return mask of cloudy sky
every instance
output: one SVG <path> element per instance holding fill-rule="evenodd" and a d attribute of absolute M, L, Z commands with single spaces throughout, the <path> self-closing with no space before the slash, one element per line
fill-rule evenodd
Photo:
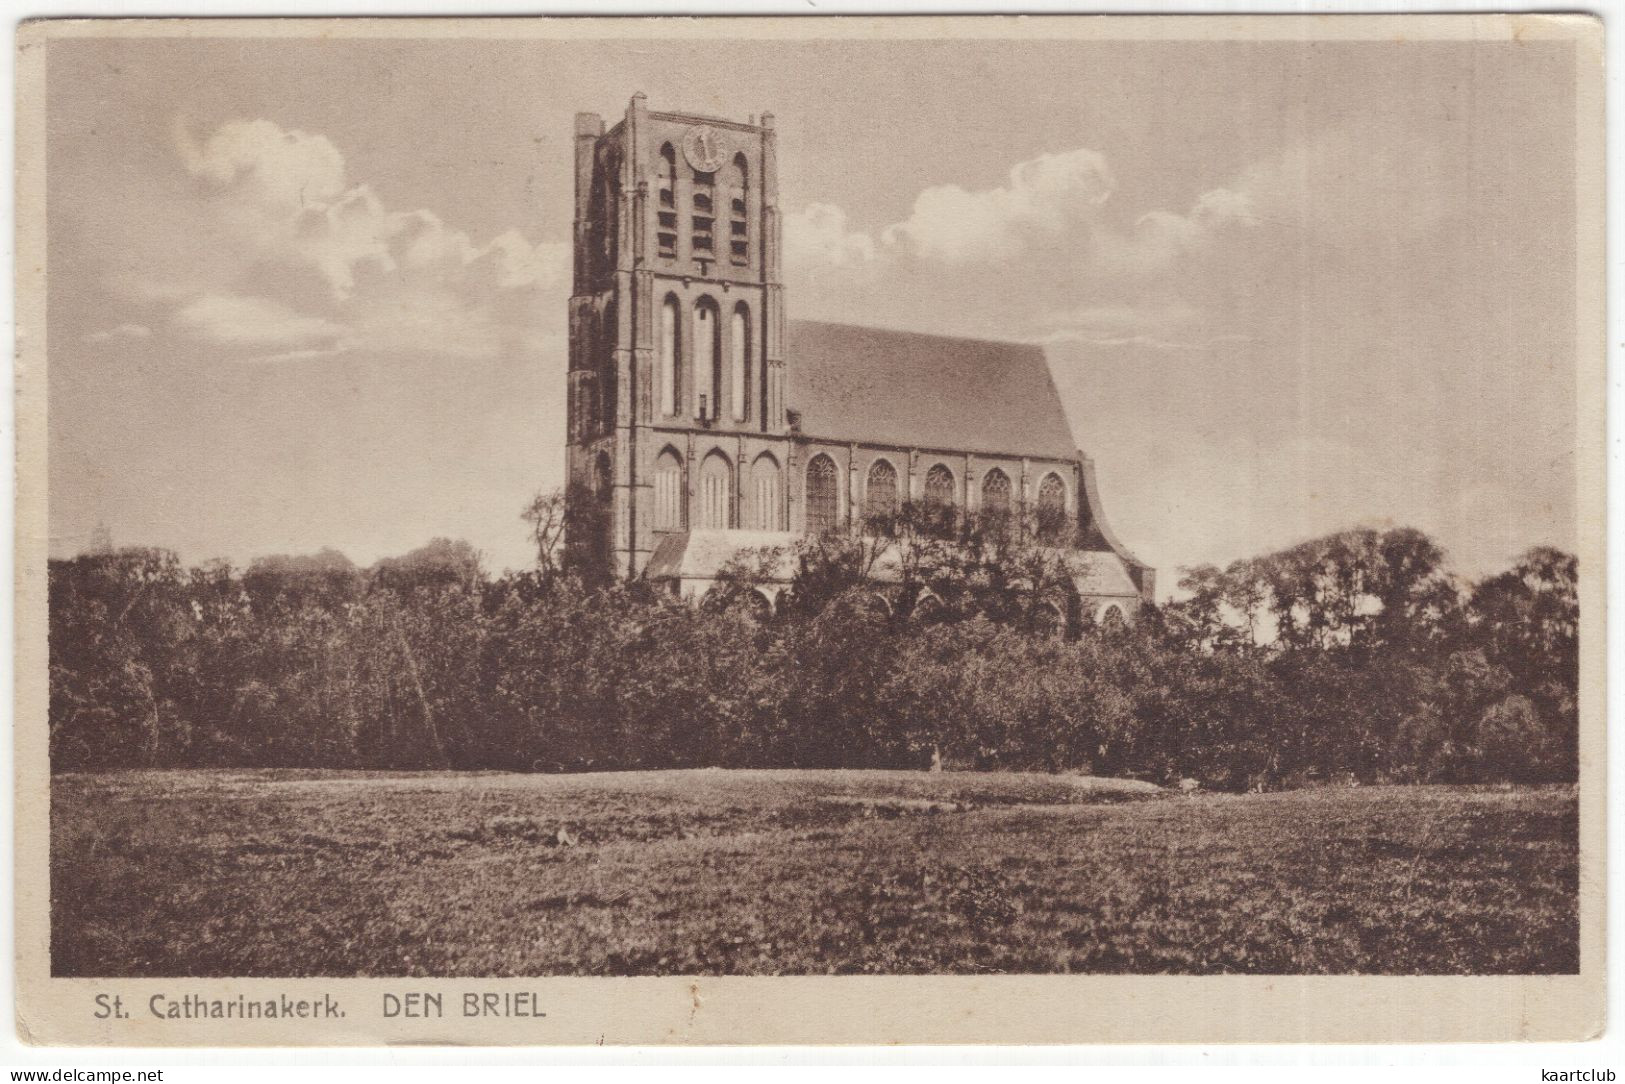
<path fill-rule="evenodd" d="M 778 116 L 791 315 L 1045 344 L 1079 443 L 1095 460 L 1115 530 L 1172 588 L 1179 566 L 1244 557 L 1348 524 L 1413 524 L 1437 535 L 1462 573 L 1482 574 L 1536 543 L 1575 545 L 1573 67 L 1567 45 L 1138 43 L 172 41 L 54 42 L 49 48 L 50 506 L 53 554 L 74 553 L 101 522 L 120 544 L 169 545 L 189 560 L 340 548 L 362 564 L 442 535 L 471 540 L 497 569 L 527 561 L 519 510 L 532 492 L 561 483 L 573 112 L 619 113 L 638 88 L 655 108 Z"/>

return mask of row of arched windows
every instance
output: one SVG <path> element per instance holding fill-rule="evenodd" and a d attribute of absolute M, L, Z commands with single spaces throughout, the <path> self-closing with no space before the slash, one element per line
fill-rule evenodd
<path fill-rule="evenodd" d="M 707 295 L 698 299 L 692 307 L 687 357 L 694 373 L 692 414 L 701 418 L 718 418 L 726 386 L 729 416 L 736 421 L 747 421 L 751 416 L 750 376 L 752 363 L 752 337 L 750 307 L 740 301 L 731 313 L 725 338 L 719 306 Z M 661 416 L 671 417 L 683 412 L 684 359 L 682 306 L 677 296 L 668 294 L 661 307 L 659 357 L 656 378 Z M 765 387 L 765 373 L 757 387 Z"/>
<path fill-rule="evenodd" d="M 763 452 L 752 463 L 749 474 L 741 488 L 740 526 L 745 529 L 783 531 L 783 499 L 780 464 L 771 453 Z M 728 529 L 733 526 L 732 491 L 732 463 L 721 451 L 711 451 L 701 463 L 691 526 L 697 529 Z M 652 525 L 657 532 L 684 529 L 684 463 L 674 449 L 666 448 L 657 459 L 654 474 Z"/>
<path fill-rule="evenodd" d="M 834 461 L 827 454 L 819 454 L 810 461 L 807 470 L 807 529 L 815 533 L 833 529 L 839 525 L 839 496 L 838 473 Z M 896 513 L 900 506 L 899 476 L 895 467 L 886 459 L 876 459 L 870 467 L 866 482 L 863 512 L 866 519 L 882 519 Z M 1039 485 L 1037 504 L 1039 529 L 1046 537 L 1056 534 L 1066 523 L 1066 488 L 1059 476 L 1052 472 L 1045 475 Z M 939 463 L 928 468 L 923 493 L 926 510 L 951 510 L 956 503 L 954 474 L 947 466 Z M 981 508 L 986 513 L 1008 515 L 1012 509 L 1012 481 L 1005 471 L 995 466 L 984 475 L 981 484 Z"/>
<path fill-rule="evenodd" d="M 773 454 L 764 451 L 753 460 L 748 479 L 742 480 L 739 525 L 745 529 L 782 530 L 784 514 L 780 466 Z M 723 452 L 714 449 L 701 462 L 691 525 L 697 528 L 726 529 L 732 526 L 732 463 Z M 840 471 L 831 456 L 821 453 L 811 458 L 806 469 L 806 530 L 816 534 L 840 528 Z M 666 448 L 657 459 L 654 482 L 653 526 L 658 532 L 684 528 L 684 462 L 674 449 Z M 878 458 L 869 468 L 863 506 L 865 518 L 878 519 L 897 513 L 901 500 L 898 471 L 888 460 Z M 1040 532 L 1049 536 L 1066 518 L 1066 488 L 1059 476 L 1051 471 L 1040 482 L 1037 500 Z M 923 496 L 927 509 L 950 511 L 955 507 L 955 480 L 951 470 L 939 462 L 927 471 Z M 982 477 L 982 510 L 1000 513 L 1010 512 L 1012 484 L 1008 473 L 995 466 Z"/>
<path fill-rule="evenodd" d="M 743 153 L 738 154 L 722 169 L 721 186 L 725 206 L 718 207 L 718 173 L 691 170 L 688 216 L 684 223 L 676 192 L 677 152 L 671 143 L 662 146 L 656 161 L 658 209 L 657 250 L 661 257 L 674 260 L 678 254 L 680 228 L 687 225 L 690 251 L 695 260 L 717 260 L 719 247 L 719 220 L 727 223 L 726 243 L 730 264 L 745 267 L 749 262 L 748 192 L 749 184 L 749 165 Z"/>

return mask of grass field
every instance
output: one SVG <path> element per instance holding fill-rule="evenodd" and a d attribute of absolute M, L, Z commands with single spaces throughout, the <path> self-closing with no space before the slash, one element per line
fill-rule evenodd
<path fill-rule="evenodd" d="M 1107 973 L 1560 973 L 1578 970 L 1577 810 L 1574 788 L 1332 788 L 1260 795 L 1173 797 L 1141 784 L 1014 774 L 694 771 L 576 775 L 198 771 L 56 776 L 52 791 L 52 970 L 67 976 L 216 976 L 1088 972 Z"/>

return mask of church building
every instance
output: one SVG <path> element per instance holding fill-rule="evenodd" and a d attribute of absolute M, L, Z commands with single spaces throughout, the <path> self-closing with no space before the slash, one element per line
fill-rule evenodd
<path fill-rule="evenodd" d="M 574 273 L 569 317 L 568 450 L 569 501 L 596 501 L 595 515 L 576 517 L 602 526 L 571 542 L 623 578 L 647 578 L 683 595 L 704 595 L 727 560 L 744 548 L 779 547 L 790 553 L 799 539 L 822 532 L 852 532 L 909 500 L 953 515 L 1037 509 L 1036 522 L 1066 525 L 1055 537 L 1074 580 L 1077 614 L 1104 621 L 1129 620 L 1154 591 L 1154 572 L 1118 543 L 1103 518 L 1091 461 L 1077 448 L 1041 347 L 788 319 L 781 269 L 782 241 L 773 114 L 743 122 L 649 109 L 640 92 L 612 128 L 594 113 L 576 115 Z M 788 566 L 766 593 L 775 596 L 790 579 Z"/>

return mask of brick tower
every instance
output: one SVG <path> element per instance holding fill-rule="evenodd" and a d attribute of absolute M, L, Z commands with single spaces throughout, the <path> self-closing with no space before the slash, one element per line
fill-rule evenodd
<path fill-rule="evenodd" d="M 775 135 L 771 113 L 743 122 L 650 110 L 642 93 L 633 96 L 623 119 L 607 130 L 598 114 L 576 115 L 574 275 L 569 313 L 568 497 L 574 555 L 621 579 L 640 575 L 661 536 L 696 527 L 727 529 L 754 526 L 782 529 L 788 520 L 786 384 Z"/>

